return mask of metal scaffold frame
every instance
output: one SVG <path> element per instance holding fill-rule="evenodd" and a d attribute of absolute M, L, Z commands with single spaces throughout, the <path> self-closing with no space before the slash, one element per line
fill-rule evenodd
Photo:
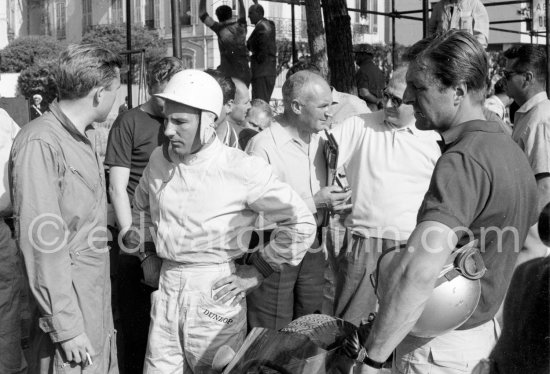
<path fill-rule="evenodd" d="M 421 21 L 423 22 L 423 37 L 426 37 L 428 33 L 429 11 L 429 0 L 422 0 L 422 9 L 405 11 L 400 12 L 395 9 L 395 0 L 391 0 L 391 12 L 382 12 L 365 10 L 352 8 L 348 8 L 348 12 L 360 12 L 366 14 L 370 14 L 379 15 L 391 18 L 392 38 L 392 64 L 396 65 L 395 43 L 396 45 L 395 34 L 395 19 L 407 19 Z M 550 61 L 550 27 L 548 26 L 550 17 L 549 0 L 545 0 L 546 8 L 546 47 L 547 61 Z M 261 0 L 267 2 L 284 3 L 292 6 L 292 29 L 295 30 L 294 8 L 296 5 L 301 6 L 305 6 L 305 2 L 298 0 Z M 529 2 L 531 3 L 531 10 L 533 7 L 533 0 L 509 0 L 504 1 L 485 3 L 485 7 L 519 4 Z M 531 43 L 533 35 L 542 34 L 542 32 L 526 32 L 504 29 L 496 27 L 490 27 L 490 30 L 531 36 Z M 526 19 L 492 21 L 489 25 L 505 24 L 523 22 L 531 22 L 532 18 L 524 18 Z M 546 91 L 550 97 L 550 64 L 548 64 Z M 293 32 L 292 37 L 292 53 L 294 61 L 296 55 L 295 36 Z M 422 17 L 411 16 L 410 14 L 416 14 L 422 12 Z M 177 2 L 177 0 L 172 0 L 172 3 Z M 180 30 L 174 27 L 173 30 Z M 173 36 L 173 41 L 177 38 Z"/>

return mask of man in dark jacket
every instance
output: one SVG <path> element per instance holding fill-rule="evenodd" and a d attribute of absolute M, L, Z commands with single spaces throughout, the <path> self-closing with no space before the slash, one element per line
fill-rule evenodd
<path fill-rule="evenodd" d="M 275 25 L 273 21 L 264 18 L 264 10 L 262 6 L 258 4 L 254 4 L 249 9 L 249 17 L 251 22 L 255 27 L 247 42 L 247 46 L 251 53 L 252 89 L 252 99 L 260 98 L 269 103 L 274 88 L 276 77 L 276 34 Z"/>

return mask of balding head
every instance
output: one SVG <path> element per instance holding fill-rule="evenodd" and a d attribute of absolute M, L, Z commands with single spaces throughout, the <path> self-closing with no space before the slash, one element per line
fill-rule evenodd
<path fill-rule="evenodd" d="M 330 125 L 327 121 L 330 115 L 328 111 L 332 103 L 332 96 L 331 89 L 327 82 L 320 75 L 307 71 L 299 71 L 291 76 L 284 84 L 282 89 L 285 117 L 294 123 L 304 131 L 313 132 L 318 132 Z"/>
<path fill-rule="evenodd" d="M 387 86 L 384 91 L 384 104 L 385 120 L 398 127 L 410 126 L 414 122 L 414 111 L 412 105 L 403 104 L 403 98 L 406 87 L 406 77 L 408 66 L 406 65 L 398 68 L 393 72 Z"/>
<path fill-rule="evenodd" d="M 398 67 L 393 73 L 388 83 L 388 86 L 401 91 L 404 92 L 404 91 L 406 87 L 406 75 L 408 67 L 408 65 Z"/>
<path fill-rule="evenodd" d="M 250 96 L 248 88 L 244 83 L 244 82 L 239 79 L 231 77 L 231 78 L 236 88 L 235 96 L 229 116 L 230 120 L 234 123 L 240 126 L 243 126 L 245 122 L 246 113 L 250 105 Z"/>
<path fill-rule="evenodd" d="M 285 110 L 290 110 L 290 106 L 293 100 L 301 99 L 305 100 L 307 95 L 308 96 L 312 94 L 312 90 L 318 86 L 330 88 L 324 79 L 319 75 L 307 70 L 302 70 L 290 76 L 283 85 L 282 90 L 283 101 Z"/>

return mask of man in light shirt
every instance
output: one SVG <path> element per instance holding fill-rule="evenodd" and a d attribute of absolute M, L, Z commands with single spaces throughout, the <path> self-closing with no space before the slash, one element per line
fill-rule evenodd
<path fill-rule="evenodd" d="M 0 109 L 0 175 L 2 179 L 0 183 L 0 353 L 0 373 L 25 373 L 26 364 L 21 347 L 21 291 L 23 282 L 22 271 L 15 241 L 12 237 L 11 231 L 5 220 L 12 216 L 12 207 L 10 199 L 8 176 L 8 163 L 11 146 L 15 137 L 19 130 L 18 126 L 5 110 Z"/>
<path fill-rule="evenodd" d="M 376 310 L 376 297 L 368 277 L 374 270 L 381 251 L 407 240 L 415 226 L 417 213 L 429 183 L 436 162 L 441 153 L 437 142 L 440 138 L 434 131 L 425 132 L 417 130 L 412 106 L 404 104 L 402 99 L 406 86 L 405 80 L 406 66 L 396 70 L 383 94 L 384 110 L 350 118 L 331 131 L 339 145 L 339 164 L 345 166 L 346 174 L 352 188 L 352 213 L 346 218 L 347 233 L 346 238 L 337 258 L 338 276 L 335 294 L 335 315 L 358 325 Z"/>
<path fill-rule="evenodd" d="M 494 94 L 490 96 L 485 100 L 484 107 L 489 110 L 493 112 L 509 127 L 507 129 L 511 135 L 511 127 L 508 109 L 514 100 L 507 94 L 507 87 L 506 78 L 502 77 L 496 82 L 494 86 Z"/>
<path fill-rule="evenodd" d="M 550 202 L 550 140 L 549 136 L 550 128 L 550 101 L 545 91 L 545 86 L 548 62 L 546 58 L 546 51 L 542 46 L 530 45 L 523 45 L 519 47 L 513 47 L 505 51 L 504 55 L 507 59 L 504 75 L 507 80 L 507 93 L 520 107 L 515 113 L 512 137 L 524 152 L 531 167 L 537 183 L 538 197 L 538 213 L 540 213 L 545 205 Z M 517 263 L 523 262 L 534 257 L 544 256 L 549 249 L 540 240 L 535 225 L 530 230 Z"/>
<path fill-rule="evenodd" d="M 330 87 L 320 75 L 307 71 L 301 71 L 288 78 L 282 87 L 284 107 L 284 114 L 275 118 L 270 126 L 250 140 L 246 150 L 249 154 L 261 157 L 271 164 L 277 176 L 295 189 L 315 216 L 320 227 L 326 209 L 341 206 L 350 196 L 350 192 L 342 192 L 338 186 L 327 186 L 327 167 L 324 152 L 325 141 L 318 133 L 329 127 L 332 96 Z M 319 249 L 318 240 L 298 267 L 287 267 L 285 270 L 270 277 L 248 297 L 249 309 L 249 327 L 264 327 L 278 330 L 296 318 L 321 311 L 323 299 L 325 256 Z"/>
<path fill-rule="evenodd" d="M 166 135 L 170 142 L 155 150 L 136 190 L 133 209 L 134 227 L 142 225 L 141 233 L 125 227 L 124 237 L 129 249 L 140 243 L 139 253 L 147 280 L 159 280 L 159 290 L 153 293 L 150 331 L 144 373 L 209 373 L 214 355 L 223 344 L 236 351 L 243 342 L 246 332 L 246 293 L 256 287 L 267 277 L 287 264 L 296 265 L 301 261 L 315 234 L 315 223 L 307 207 L 290 186 L 279 181 L 264 161 L 222 144 L 212 127 L 223 106 L 222 91 L 215 79 L 202 71 L 186 70 L 173 75 L 160 97 L 165 99 Z M 272 241 L 248 257 L 245 265 L 237 266 L 233 262 L 247 250 L 253 228 L 259 214 L 278 225 Z"/>

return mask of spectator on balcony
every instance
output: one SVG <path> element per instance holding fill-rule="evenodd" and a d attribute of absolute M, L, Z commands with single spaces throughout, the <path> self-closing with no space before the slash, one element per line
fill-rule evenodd
<path fill-rule="evenodd" d="M 255 2 L 249 9 L 249 17 L 251 22 L 255 27 L 247 42 L 247 46 L 251 53 L 252 91 L 252 99 L 260 98 L 269 103 L 275 85 L 276 77 L 276 56 L 277 52 L 276 43 L 276 32 L 274 22 L 265 18 L 263 7 Z"/>
<path fill-rule="evenodd" d="M 199 7 L 199 16 L 202 22 L 217 34 L 221 61 L 220 65 L 217 69 L 227 76 L 239 79 L 245 83 L 248 88 L 250 84 L 251 75 L 250 71 L 248 51 L 246 45 L 247 22 L 243 0 L 239 0 L 239 11 L 237 20 L 233 16 L 233 12 L 231 7 L 227 5 L 222 5 L 217 8 L 215 12 L 219 22 L 214 21 L 209 15 L 206 10 L 206 0 L 201 0 Z"/>
<path fill-rule="evenodd" d="M 468 31 L 486 48 L 488 44 L 489 30 L 489 19 L 488 14 L 484 6 L 480 0 L 443 0 L 433 5 L 431 16 L 429 22 L 429 35 L 440 32 L 443 32 L 452 29 L 458 29 Z"/>

